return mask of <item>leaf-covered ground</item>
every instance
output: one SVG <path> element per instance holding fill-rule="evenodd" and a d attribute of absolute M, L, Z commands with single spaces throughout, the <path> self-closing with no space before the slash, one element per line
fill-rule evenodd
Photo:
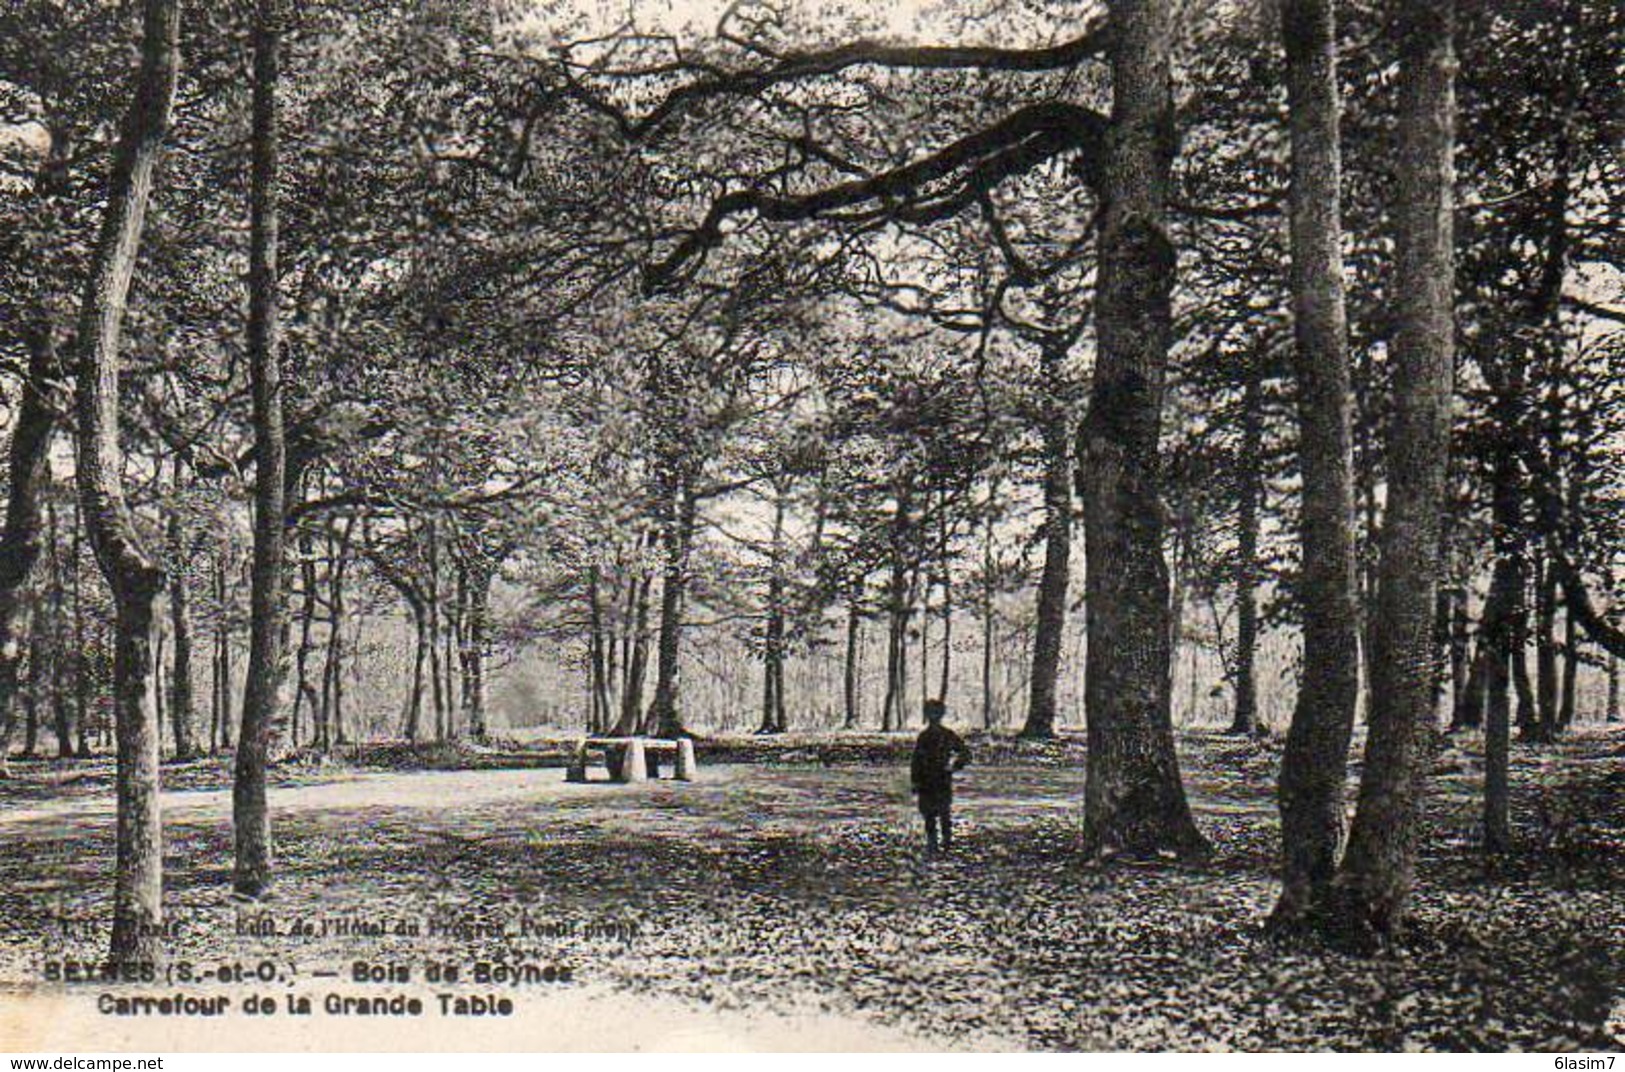
<path fill-rule="evenodd" d="M 577 926 L 573 935 L 526 939 L 529 948 L 574 967 L 581 982 L 713 1010 L 806 1009 L 897 1028 L 936 1046 L 1150 1049 L 1580 1049 L 1620 1046 L 1625 911 L 1625 734 L 1584 733 L 1555 747 L 1515 749 L 1514 810 L 1521 851 L 1489 866 L 1474 844 L 1480 767 L 1474 742 L 1453 743 L 1437 762 L 1411 942 L 1370 960 L 1274 943 L 1258 931 L 1274 897 L 1276 744 L 1196 734 L 1182 739 L 1182 761 L 1198 819 L 1217 849 L 1205 865 L 1086 864 L 1076 853 L 1082 758 L 1076 741 L 1042 747 L 978 741 L 979 761 L 960 782 L 956 855 L 924 860 L 906 788 L 905 739 L 874 736 L 706 743 L 698 783 L 566 786 L 546 751 L 434 756 L 447 770 L 409 771 L 415 756 L 400 750 L 362 755 L 352 767 L 289 762 L 277 770 L 278 918 L 366 915 L 512 925 L 517 916 Z M 0 791 L 0 886 L 11 896 L 0 929 L 0 981 L 29 980 L 53 916 L 106 918 L 112 846 L 108 768 L 101 762 L 16 764 Z M 287 941 L 236 936 L 229 892 L 229 797 L 218 761 L 167 768 L 167 912 L 184 924 L 171 956 L 205 961 L 287 950 Z M 511 938 L 438 936 L 381 940 L 371 951 L 458 956 L 512 950 Z M 341 963 L 357 950 L 343 939 L 300 939 L 300 960 Z M 95 933 L 56 941 L 64 952 L 95 956 L 104 939 Z"/>

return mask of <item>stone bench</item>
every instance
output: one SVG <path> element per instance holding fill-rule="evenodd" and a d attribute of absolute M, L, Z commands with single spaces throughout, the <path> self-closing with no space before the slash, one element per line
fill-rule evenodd
<path fill-rule="evenodd" d="M 583 783 L 588 782 L 588 768 L 592 755 L 601 755 L 612 780 L 623 783 L 640 782 L 648 779 L 651 761 L 668 752 L 674 756 L 673 778 L 682 781 L 693 781 L 697 767 L 692 739 L 684 738 L 674 740 L 640 737 L 590 737 L 577 742 L 566 771 L 566 782 Z"/>

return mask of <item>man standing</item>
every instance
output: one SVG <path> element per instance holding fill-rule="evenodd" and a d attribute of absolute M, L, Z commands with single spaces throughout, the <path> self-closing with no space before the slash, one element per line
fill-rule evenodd
<path fill-rule="evenodd" d="M 971 752 L 960 736 L 942 725 L 946 707 L 941 700 L 931 699 L 924 702 L 924 715 L 928 724 L 917 739 L 911 762 L 911 785 L 925 823 L 928 852 L 936 853 L 939 844 L 945 853 L 952 848 L 952 775 L 971 761 Z"/>

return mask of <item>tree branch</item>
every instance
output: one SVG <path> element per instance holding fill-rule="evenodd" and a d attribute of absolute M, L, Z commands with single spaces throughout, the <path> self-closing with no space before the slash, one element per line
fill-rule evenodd
<path fill-rule="evenodd" d="M 1564 295 L 1561 300 L 1565 306 L 1590 315 L 1620 323 L 1625 323 L 1625 309 L 1619 309 L 1607 306 L 1570 295 Z"/>
<path fill-rule="evenodd" d="M 652 292 L 666 288 L 690 260 L 701 259 L 723 240 L 722 224 L 730 217 L 748 211 L 773 222 L 798 222 L 879 202 L 861 215 L 845 217 L 846 222 L 876 222 L 887 219 L 913 223 L 930 223 L 953 217 L 1006 179 L 1019 175 L 1071 149 L 1095 150 L 1081 162 L 1092 185 L 1095 172 L 1094 161 L 1104 143 L 1107 120 L 1097 112 L 1072 104 L 1050 101 L 1024 107 L 994 125 L 957 140 L 934 154 L 873 176 L 798 195 L 776 195 L 753 189 L 727 192 L 713 202 L 701 224 L 680 241 L 668 256 L 645 270 L 645 288 Z M 931 197 L 924 189 L 961 171 L 965 174 L 957 186 Z"/>
<path fill-rule="evenodd" d="M 1564 592 L 1565 606 L 1589 637 L 1612 655 L 1625 659 L 1625 631 L 1609 622 L 1593 605 L 1582 578 L 1561 548 L 1553 546 L 1548 559 L 1556 567 Z"/>
<path fill-rule="evenodd" d="M 1079 35 L 1053 46 L 1019 49 L 984 46 L 905 46 L 862 40 L 822 50 L 783 53 L 775 64 L 755 71 L 714 72 L 672 91 L 641 118 L 634 119 L 570 78 L 571 94 L 593 110 L 612 119 L 629 140 L 643 140 L 695 102 L 719 96 L 748 96 L 783 83 L 834 74 L 858 66 L 904 69 L 959 70 L 971 69 L 1028 72 L 1065 70 L 1105 53 L 1108 29 L 1105 18 L 1098 18 Z M 570 62 L 568 45 L 560 54 L 565 67 L 582 65 Z"/>

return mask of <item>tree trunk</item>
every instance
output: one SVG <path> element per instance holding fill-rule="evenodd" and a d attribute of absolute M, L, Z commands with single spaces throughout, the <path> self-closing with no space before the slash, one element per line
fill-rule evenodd
<path fill-rule="evenodd" d="M 53 719 L 59 759 L 68 759 L 74 755 L 72 707 L 65 678 L 78 675 L 81 656 L 77 646 L 69 650 L 66 644 L 70 629 L 67 617 L 67 579 L 64 575 L 63 549 L 66 543 L 61 532 L 58 509 L 52 501 L 46 503 L 46 533 L 49 540 L 50 612 L 53 624 L 54 651 L 53 668 Z"/>
<path fill-rule="evenodd" d="M 73 607 L 73 631 L 74 655 L 72 664 L 75 678 L 74 699 L 74 711 L 76 740 L 75 753 L 79 758 L 89 758 L 92 754 L 90 739 L 90 713 L 94 663 L 90 651 L 91 640 L 82 585 L 81 567 L 83 562 L 83 532 L 82 513 L 76 497 L 74 501 L 74 520 L 71 550 L 71 595 Z"/>
<path fill-rule="evenodd" d="M 1343 910 L 1333 917 L 1335 928 L 1362 945 L 1397 934 L 1406 917 L 1417 848 L 1419 803 L 1435 734 L 1434 588 L 1438 571 L 1453 388 L 1454 341 L 1453 184 L 1454 99 L 1453 0 L 1401 4 L 1397 16 L 1399 55 L 1395 273 L 1396 333 L 1391 346 L 1393 419 L 1387 443 L 1388 498 L 1381 539 L 1372 669 L 1370 728 L 1356 814 L 1337 882 Z"/>
<path fill-rule="evenodd" d="M 426 614 L 417 601 L 412 599 L 409 604 L 414 627 L 415 642 L 412 680 L 405 707 L 404 718 L 404 734 L 408 742 L 417 742 L 421 735 L 425 668 L 431 643 L 428 632 Z"/>
<path fill-rule="evenodd" d="M 186 552 L 186 534 L 178 511 L 170 518 L 170 542 L 180 553 L 179 568 L 170 586 L 170 615 L 173 640 L 172 684 L 170 691 L 170 715 L 174 738 L 176 760 L 189 761 L 195 754 L 194 736 L 195 704 L 192 676 L 193 639 L 187 569 L 190 556 Z"/>
<path fill-rule="evenodd" d="M 1571 610 L 1565 606 L 1564 635 L 1562 647 L 1562 682 L 1557 727 L 1559 731 L 1567 730 L 1573 723 L 1576 711 L 1579 664 L 1577 622 Z"/>
<path fill-rule="evenodd" d="M 310 661 L 315 649 L 314 631 L 318 608 L 317 573 L 312 544 L 308 531 L 299 534 L 299 569 L 302 591 L 298 615 L 299 637 L 294 660 L 294 686 L 290 721 L 292 745 L 297 749 L 301 736 L 301 717 L 307 710 L 310 723 L 310 738 L 314 741 L 319 734 L 319 713 L 320 699 L 310 679 Z"/>
<path fill-rule="evenodd" d="M 467 678 L 464 702 L 467 713 L 469 734 L 476 741 L 484 741 L 488 735 L 487 708 L 486 656 L 489 643 L 489 616 L 490 592 L 494 571 L 482 567 L 476 570 L 469 586 L 469 600 L 466 626 L 467 662 Z M 608 703 L 606 697 L 603 709 L 604 716 L 607 722 Z"/>
<path fill-rule="evenodd" d="M 1480 657 L 1484 665 L 1482 686 L 1485 733 L 1485 782 L 1483 806 L 1485 849 L 1494 854 L 1510 848 L 1509 797 L 1508 791 L 1511 712 L 1511 668 L 1519 633 L 1517 623 L 1524 618 L 1524 553 L 1521 509 L 1523 490 L 1514 446 L 1504 439 L 1496 444 L 1492 473 L 1492 513 L 1495 562 L 1480 626 Z M 1497 393 L 1498 416 L 1509 429 L 1516 412 L 1515 398 L 1507 393 Z"/>
<path fill-rule="evenodd" d="M 9 493 L 4 530 L 0 535 L 0 776 L 4 775 L 10 746 L 20 665 L 24 656 L 22 632 L 30 603 L 25 597 L 41 551 L 42 492 L 50 480 L 49 447 L 57 416 L 51 397 L 51 380 L 60 374 L 51 327 L 41 323 L 28 332 L 29 364 L 16 417 L 9 458 Z"/>
<path fill-rule="evenodd" d="M 788 733 L 790 729 L 790 718 L 786 715 L 785 688 L 785 635 L 783 635 L 783 622 L 778 630 L 778 661 L 773 666 L 773 714 L 777 723 L 778 733 Z"/>
<path fill-rule="evenodd" d="M 160 955 L 159 927 L 162 917 L 162 828 L 159 795 L 159 725 L 151 709 L 149 681 L 154 603 L 163 578 L 154 566 L 135 582 L 126 581 L 116 595 L 116 630 L 113 673 L 117 760 L 116 787 L 117 813 L 114 920 L 110 957 L 117 962 L 151 962 Z"/>
<path fill-rule="evenodd" d="M 605 628 L 601 594 L 601 570 L 595 562 L 589 567 L 587 585 L 590 636 L 589 641 L 589 671 L 590 709 L 588 730 L 590 734 L 600 734 L 607 731 L 609 703 L 607 680 Z"/>
<path fill-rule="evenodd" d="M 1283 43 L 1286 55 L 1291 149 L 1290 230 L 1292 249 L 1291 280 L 1300 459 L 1303 475 L 1301 523 L 1303 636 L 1303 673 L 1287 737 L 1278 790 L 1282 824 L 1282 892 L 1271 920 L 1277 925 L 1295 925 L 1323 911 L 1344 829 L 1344 779 L 1358 693 L 1359 647 L 1351 417 L 1351 373 L 1347 340 L 1342 242 L 1336 29 L 1333 0 L 1285 0 L 1281 9 Z"/>
<path fill-rule="evenodd" d="M 1454 588 L 1449 599 L 1449 718 L 1453 730 L 1461 724 L 1459 713 L 1467 707 L 1467 683 L 1471 677 L 1467 656 L 1471 650 L 1471 625 L 1467 616 L 1467 585 L 1463 583 Z"/>
<path fill-rule="evenodd" d="M 460 681 L 458 652 L 461 648 L 458 639 L 463 629 L 460 603 L 461 593 L 455 575 L 440 586 L 442 608 L 440 640 L 441 646 L 441 663 L 444 681 L 443 689 L 446 712 L 447 736 L 454 739 L 461 734 L 457 717 L 463 709 L 463 701 L 458 692 Z M 442 570 L 449 555 L 443 552 L 441 556 Z"/>
<path fill-rule="evenodd" d="M 445 698 L 442 689 L 442 670 L 439 645 L 441 628 L 440 607 L 441 603 L 439 529 L 436 519 L 431 515 L 426 526 L 426 551 L 427 563 L 424 602 L 427 626 L 427 648 L 430 690 L 434 720 L 434 736 L 436 740 L 446 740 L 447 734 Z"/>
<path fill-rule="evenodd" d="M 1043 534 L 1044 558 L 1038 587 L 1028 712 L 1019 736 L 1030 739 L 1047 739 L 1055 736 L 1058 681 L 1063 648 L 1069 584 L 1072 535 L 1072 504 L 1070 441 L 1062 366 L 1066 349 L 1058 342 L 1047 341 L 1041 350 L 1046 396 L 1046 412 L 1042 430 L 1045 458 Z M 984 716 L 991 711 L 984 694 Z"/>
<path fill-rule="evenodd" d="M 888 591 L 888 638 L 886 684 L 883 706 L 882 728 L 884 732 L 891 732 L 906 726 L 906 684 L 907 668 L 906 635 L 909 612 L 906 564 L 900 547 L 894 547 Z"/>
<path fill-rule="evenodd" d="M 317 744 L 319 749 L 326 751 L 336 744 L 345 743 L 342 701 L 342 688 L 344 645 L 343 636 L 345 620 L 341 612 L 342 602 L 341 589 L 336 585 L 330 597 L 330 611 L 332 623 L 328 633 L 323 670 L 323 692 L 321 730 Z"/>
<path fill-rule="evenodd" d="M 931 680 L 931 619 L 930 595 L 934 584 L 934 579 L 923 561 L 917 559 L 914 565 L 910 587 L 911 592 L 917 592 L 919 600 L 917 609 L 911 604 L 911 615 L 917 612 L 920 623 L 919 642 L 919 678 L 922 702 L 930 696 Z"/>
<path fill-rule="evenodd" d="M 1518 567 L 1505 559 L 1497 562 L 1496 576 L 1492 581 L 1492 598 L 1496 618 L 1485 626 L 1493 631 L 1487 661 L 1484 753 L 1485 779 L 1482 816 L 1486 851 L 1493 854 L 1503 853 L 1511 847 L 1509 793 L 1510 702 L 1508 672 L 1510 629 L 1510 608 L 1505 601 L 1519 598 L 1515 593 L 1521 585 L 1516 576 Z"/>
<path fill-rule="evenodd" d="M 848 605 L 845 652 L 843 666 L 844 728 L 856 729 L 860 723 L 858 658 L 861 648 L 861 617 L 858 603 L 855 598 Z"/>
<path fill-rule="evenodd" d="M 935 699 L 946 704 L 950 684 L 952 663 L 953 603 L 948 516 L 948 500 L 945 492 L 939 504 L 939 521 L 937 554 L 939 567 L 941 571 L 939 581 L 941 592 L 940 616 L 942 620 L 942 633 L 938 685 Z M 925 686 L 926 675 L 922 672 L 922 692 Z"/>
<path fill-rule="evenodd" d="M 86 529 L 102 572 L 112 590 L 116 612 L 113 706 L 117 745 L 114 921 L 109 959 L 126 964 L 155 961 L 160 953 L 162 870 L 158 730 L 150 705 L 149 680 L 154 602 L 164 583 L 162 572 L 140 540 L 124 496 L 119 431 L 119 343 L 127 297 L 136 264 L 155 168 L 170 122 L 178 70 L 179 0 L 147 0 L 144 7 L 140 66 L 129 107 L 114 148 L 102 224 L 85 287 L 76 342 L 79 352 L 76 399 L 79 428 L 77 483 Z"/>
<path fill-rule="evenodd" d="M 354 516 L 346 520 L 344 527 L 336 540 L 329 534 L 328 546 L 330 563 L 328 577 L 329 628 L 323 672 L 322 735 L 319 746 L 325 750 L 333 745 L 346 743 L 343 715 L 343 674 L 345 647 L 343 632 L 346 621 L 345 582 L 355 522 Z"/>
<path fill-rule="evenodd" d="M 1170 298 L 1176 258 L 1166 227 L 1166 201 L 1175 137 L 1170 81 L 1171 11 L 1167 0 L 1120 0 L 1112 5 L 1112 129 L 1105 167 L 1096 308 L 1099 352 L 1080 452 L 1082 497 L 1089 523 L 1086 529 L 1088 650 L 1086 672 L 1088 750 L 1083 839 L 1088 853 L 1202 853 L 1207 847 L 1191 816 L 1182 785 L 1171 724 L 1169 578 L 1162 547 L 1163 535 L 1159 446 L 1164 375 L 1171 338 Z"/>
<path fill-rule="evenodd" d="M 1453 711 L 1450 731 L 1475 729 L 1482 726 L 1490 664 L 1494 656 L 1484 635 L 1481 621 L 1477 638 L 1474 643 L 1465 683 Z"/>
<path fill-rule="evenodd" d="M 1610 652 L 1607 662 L 1607 680 L 1606 721 L 1611 724 L 1621 721 L 1621 698 L 1619 657 Z"/>
<path fill-rule="evenodd" d="M 907 629 L 911 606 L 908 573 L 911 498 L 909 478 L 904 476 L 894 481 L 893 490 L 896 511 L 890 525 L 890 576 L 887 589 L 888 635 L 886 683 L 883 707 L 882 729 L 885 733 L 895 731 L 907 725 L 906 702 L 907 667 Z"/>
<path fill-rule="evenodd" d="M 161 756 L 163 728 L 167 720 L 166 700 L 164 683 L 165 671 L 165 635 L 160 617 L 154 623 L 154 635 L 152 647 L 153 662 L 151 667 L 154 716 L 159 742 Z"/>
<path fill-rule="evenodd" d="M 450 736 L 442 678 L 442 663 L 439 639 L 440 625 L 437 600 L 432 594 L 428 604 L 428 624 L 426 634 L 426 644 L 428 657 L 430 689 L 434 719 L 434 738 L 438 741 L 447 740 Z"/>
<path fill-rule="evenodd" d="M 215 580 L 217 601 L 220 609 L 220 616 L 216 631 L 215 687 L 217 700 L 215 710 L 215 729 L 218 734 L 218 748 L 233 748 L 233 703 L 229 598 L 226 555 L 223 549 L 218 559 Z"/>
<path fill-rule="evenodd" d="M 644 575 L 634 580 L 628 593 L 631 624 L 628 639 L 630 647 L 625 660 L 625 674 L 620 715 L 611 735 L 623 736 L 633 733 L 642 720 L 643 694 L 647 674 L 651 577 Z"/>
<path fill-rule="evenodd" d="M 1528 642 L 1528 609 L 1524 593 L 1520 595 L 1517 612 L 1512 625 L 1512 678 L 1517 697 L 1515 724 L 1523 736 L 1532 737 L 1538 732 L 1538 712 L 1535 692 L 1530 679 L 1527 654 Z"/>
<path fill-rule="evenodd" d="M 49 665 L 52 658 L 47 631 L 49 624 L 44 613 L 35 613 L 30 616 L 28 642 L 28 676 L 21 689 L 24 712 L 24 740 L 22 756 L 28 759 L 37 759 L 40 730 L 40 713 L 42 694 L 48 686 Z"/>
<path fill-rule="evenodd" d="M 994 513 L 990 509 L 984 524 L 982 567 L 981 617 L 982 624 L 981 685 L 982 725 L 991 731 L 997 719 L 994 685 L 995 615 Z M 1048 702 L 1051 716 L 1046 726 L 1039 694 L 1043 687 L 1036 679 L 1042 672 L 1047 672 L 1040 650 L 1041 644 L 1062 640 L 1062 632 L 1049 637 L 1043 635 L 1044 626 L 1040 622 L 1034 648 L 1034 683 L 1031 690 L 1027 723 L 1021 735 L 1029 739 L 1046 739 L 1054 736 L 1054 681 L 1049 687 Z M 994 478 L 989 489 L 990 506 L 998 491 L 998 481 Z M 1045 571 L 1049 570 L 1051 549 L 1046 538 L 1046 556 Z M 1039 617 L 1045 612 L 1041 590 Z M 1046 503 L 1046 524 L 1050 523 L 1048 497 Z M 1061 599 L 1062 618 L 1064 623 L 1064 590 Z M 1047 573 L 1041 580 L 1041 586 L 1049 580 Z M 1056 654 L 1056 668 L 1058 677 L 1059 652 Z M 1070 473 L 1062 472 L 1063 478 L 1070 480 Z M 1070 537 L 1069 533 L 1067 538 L 1069 558 Z M 1051 490 L 1046 483 L 1046 497 Z"/>
<path fill-rule="evenodd" d="M 280 706 L 285 608 L 285 526 L 286 466 L 278 311 L 278 75 L 281 26 L 280 0 L 257 0 L 253 37 L 253 111 L 248 345 L 253 404 L 255 471 L 253 565 L 251 584 L 250 647 L 233 787 L 235 842 L 234 892 L 255 900 L 267 892 L 273 880 L 271 828 L 266 793 L 266 768 L 273 726 Z"/>
<path fill-rule="evenodd" d="M 626 634 L 629 630 L 629 622 L 622 620 L 605 619 L 602 654 L 604 666 L 602 726 L 599 732 L 607 730 L 611 720 L 611 713 L 618 709 L 619 701 L 618 687 L 621 681 L 621 669 L 619 659 L 624 647 Z M 612 581 L 608 606 L 614 606 L 617 585 Z"/>
<path fill-rule="evenodd" d="M 1234 734 L 1251 735 L 1257 730 L 1257 697 L 1255 669 L 1258 628 L 1257 586 L 1260 569 L 1258 560 L 1259 518 L 1262 495 L 1262 368 L 1253 368 L 1249 376 L 1243 401 L 1243 433 L 1239 463 L 1238 552 L 1236 573 L 1237 627 L 1234 713 L 1229 731 Z"/>
<path fill-rule="evenodd" d="M 784 717 L 783 674 L 785 623 L 784 530 L 788 489 L 776 484 L 771 544 L 771 555 L 764 623 L 764 667 L 761 723 L 756 731 L 760 734 L 776 734 L 785 732 Z"/>
<path fill-rule="evenodd" d="M 1557 655 L 1555 638 L 1557 591 L 1557 575 L 1550 563 L 1550 555 L 1544 544 L 1539 547 L 1535 565 L 1536 587 L 1536 652 L 1537 684 L 1537 722 L 1530 739 L 1549 743 L 1554 739 L 1558 717 L 1559 688 Z"/>
<path fill-rule="evenodd" d="M 678 707 L 682 620 L 689 566 L 689 553 L 696 516 L 696 504 L 686 478 L 679 476 L 670 481 L 665 529 L 663 541 L 665 551 L 662 575 L 661 613 L 658 635 L 656 687 L 649 718 L 656 735 L 670 738 L 688 735 Z"/>
<path fill-rule="evenodd" d="M 1562 591 L 1564 614 L 1564 636 L 1562 646 L 1562 680 L 1557 729 L 1562 732 L 1572 725 L 1576 712 L 1579 667 L 1578 626 L 1575 603 L 1570 591 L 1565 586 Z M 1581 552 L 1582 528 L 1581 520 L 1586 490 L 1590 484 L 1591 466 L 1583 440 L 1576 450 L 1568 483 L 1568 502 L 1561 533 L 1561 556 L 1568 562 L 1576 562 Z M 1559 580 L 1559 570 L 1554 567 L 1554 581 Z"/>

